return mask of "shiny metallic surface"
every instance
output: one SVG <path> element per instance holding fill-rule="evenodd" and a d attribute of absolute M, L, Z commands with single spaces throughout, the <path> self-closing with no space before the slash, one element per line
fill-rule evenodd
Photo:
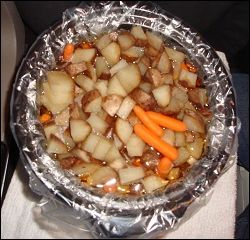
<path fill-rule="evenodd" d="M 159 8 L 151 3 L 138 3 L 134 5 L 118 1 L 116 2 L 95 2 L 90 5 L 84 4 L 80 7 L 64 11 L 62 22 L 53 26 L 42 34 L 33 45 L 24 59 L 18 71 L 12 95 L 11 108 L 11 127 L 21 152 L 23 162 L 30 175 L 30 185 L 33 191 L 53 202 L 57 207 L 61 204 L 65 205 L 72 210 L 72 214 L 79 225 L 86 226 L 95 238 L 126 237 L 150 238 L 165 230 L 176 227 L 181 219 L 186 218 L 203 205 L 194 201 L 198 198 L 204 200 L 217 180 L 233 163 L 237 156 L 237 137 L 239 129 L 239 121 L 236 115 L 235 96 L 230 74 L 214 50 L 195 31 L 180 20 Z M 81 39 L 92 38 L 104 31 L 111 32 L 121 28 L 128 28 L 136 24 L 161 33 L 166 43 L 184 51 L 200 70 L 200 75 L 204 76 L 204 84 L 208 92 L 210 105 L 213 112 L 213 117 L 208 128 L 208 147 L 206 156 L 197 162 L 182 180 L 171 185 L 162 192 L 136 197 L 137 196 L 121 197 L 108 194 L 104 195 L 95 190 L 83 185 L 71 172 L 67 172 L 60 168 L 58 162 L 54 161 L 46 152 L 46 141 L 42 126 L 38 120 L 39 94 L 39 88 L 45 77 L 46 71 L 53 69 L 56 65 L 55 61 L 62 52 L 65 43 L 70 42 L 76 43 Z M 61 211 L 60 217 L 63 218 L 65 212 Z M 184 214 L 188 209 L 189 215 Z"/>

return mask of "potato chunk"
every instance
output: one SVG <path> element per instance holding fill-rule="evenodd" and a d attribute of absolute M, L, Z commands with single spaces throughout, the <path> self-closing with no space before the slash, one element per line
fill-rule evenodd
<path fill-rule="evenodd" d="M 80 142 L 85 140 L 85 139 L 91 131 L 91 129 L 90 125 L 83 120 L 79 119 L 71 119 L 70 122 L 70 132 L 72 137 L 75 143 L 76 142 Z"/>
<path fill-rule="evenodd" d="M 101 109 L 102 98 L 98 90 L 93 90 L 91 91 L 86 93 L 82 99 L 82 107 L 85 112 L 99 112 Z"/>
<path fill-rule="evenodd" d="M 101 50 L 101 54 L 104 56 L 108 63 L 108 64 L 112 66 L 116 64 L 119 60 L 120 59 L 120 55 L 121 51 L 120 52 L 120 47 L 117 43 L 113 42 L 110 43 L 110 44 Z"/>
<path fill-rule="evenodd" d="M 121 184 L 127 184 L 143 178 L 145 175 L 144 171 L 142 167 L 127 167 L 129 168 L 124 168 L 119 170 L 118 172 L 120 179 Z"/>
<path fill-rule="evenodd" d="M 157 107 L 157 103 L 153 96 L 138 88 L 136 88 L 130 95 L 131 98 L 139 105 L 145 110 L 147 111 L 154 108 L 156 105 Z"/>
<path fill-rule="evenodd" d="M 123 99 L 122 98 L 121 96 L 117 95 L 116 95 L 112 94 L 114 95 L 109 95 L 103 99 L 102 106 L 105 111 L 111 116 L 114 116 L 117 112 L 121 104 Z"/>
<path fill-rule="evenodd" d="M 145 81 L 147 81 L 151 83 L 156 87 L 157 87 L 163 84 L 163 79 L 159 70 L 157 69 L 155 69 L 151 68 L 150 70 L 149 68 L 145 74 Z"/>
<path fill-rule="evenodd" d="M 140 70 L 137 64 L 129 64 L 129 65 L 121 69 L 116 75 L 121 84 L 127 93 L 129 93 L 137 87 L 140 83 L 141 79 L 141 75 Z"/>
<path fill-rule="evenodd" d="M 169 104 L 171 96 L 171 94 L 170 87 L 167 85 L 163 85 L 159 87 L 154 89 L 152 92 L 157 102 L 160 107 L 165 107 Z"/>

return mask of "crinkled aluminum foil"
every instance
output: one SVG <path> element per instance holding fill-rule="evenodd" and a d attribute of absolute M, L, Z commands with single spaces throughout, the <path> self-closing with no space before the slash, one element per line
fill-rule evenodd
<path fill-rule="evenodd" d="M 165 230 L 172 229 L 183 218 L 186 211 L 192 213 L 199 208 L 197 204 L 192 204 L 196 198 L 205 197 L 219 177 L 235 161 L 237 152 L 237 136 L 239 128 L 239 123 L 236 115 L 235 96 L 230 74 L 214 50 L 191 28 L 175 17 L 151 3 L 132 3 L 116 2 L 95 2 L 89 5 L 83 3 L 80 7 L 66 10 L 63 15 L 63 20 L 43 33 L 35 42 L 24 59 L 17 74 L 11 101 L 11 127 L 20 150 L 23 162 L 30 175 L 30 185 L 35 192 L 53 201 L 54 209 L 58 208 L 60 204 L 72 210 L 72 214 L 79 225 L 86 226 L 93 236 L 97 238 L 124 237 L 139 237 L 148 238 Z M 204 83 L 208 92 L 210 104 L 214 115 L 208 130 L 208 150 L 206 156 L 195 164 L 182 181 L 168 187 L 164 192 L 140 197 L 115 197 L 111 195 L 102 195 L 92 189 L 84 187 L 71 173 L 63 171 L 59 166 L 46 152 L 45 146 L 46 142 L 42 127 L 37 117 L 39 86 L 44 79 L 46 71 L 54 68 L 58 58 L 66 42 L 72 42 L 76 43 L 81 39 L 91 38 L 104 31 L 110 32 L 120 28 L 127 28 L 136 24 L 160 33 L 166 38 L 166 42 L 182 49 L 199 68 L 204 78 Z M 68 213 L 61 211 L 58 216 L 63 219 Z"/>

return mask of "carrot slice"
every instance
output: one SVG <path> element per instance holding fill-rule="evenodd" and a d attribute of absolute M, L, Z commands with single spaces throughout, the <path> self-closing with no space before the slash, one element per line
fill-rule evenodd
<path fill-rule="evenodd" d="M 181 68 L 193 73 L 196 73 L 197 72 L 197 68 L 191 64 L 187 62 L 182 62 L 181 64 Z"/>
<path fill-rule="evenodd" d="M 74 45 L 71 43 L 67 43 L 64 49 L 63 56 L 64 60 L 67 61 L 72 57 L 74 50 Z"/>
<path fill-rule="evenodd" d="M 168 158 L 166 157 L 162 157 L 164 158 L 161 158 L 157 167 L 157 169 L 160 175 L 165 176 L 168 174 L 171 169 L 172 169 L 173 165 L 172 161 Z"/>
<path fill-rule="evenodd" d="M 139 166 L 137 167 L 142 166 L 142 163 L 140 158 L 137 158 L 133 160 L 132 163 L 134 166 Z"/>
<path fill-rule="evenodd" d="M 139 137 L 145 142 L 157 150 L 165 156 L 172 160 L 174 160 L 178 157 L 178 153 L 177 149 L 168 144 L 161 139 L 151 131 L 141 124 L 136 124 L 134 127 L 134 131 L 137 136 Z"/>
<path fill-rule="evenodd" d="M 91 44 L 87 42 L 83 42 L 81 45 L 82 48 L 84 49 L 88 49 L 92 48 L 92 45 Z"/>
<path fill-rule="evenodd" d="M 44 123 L 50 120 L 51 119 L 51 115 L 46 113 L 45 113 L 40 116 L 39 117 L 40 122 L 43 123 Z"/>
<path fill-rule="evenodd" d="M 142 108 L 137 105 L 135 105 L 133 109 L 135 113 L 137 116 L 147 128 L 153 132 L 158 136 L 163 136 L 163 129 L 158 125 L 151 119 L 150 118 Z"/>
<path fill-rule="evenodd" d="M 197 68 L 193 65 L 189 63 L 186 62 L 186 66 L 188 70 L 189 71 L 193 73 L 196 73 L 197 72 Z"/>
<path fill-rule="evenodd" d="M 188 130 L 184 122 L 181 121 L 171 117 L 163 115 L 163 114 L 151 111 L 147 111 L 149 112 L 146 112 L 149 117 L 150 118 L 156 123 L 163 127 L 165 127 L 171 129 L 175 131 L 180 131 L 180 132 Z"/>
<path fill-rule="evenodd" d="M 188 67 L 187 66 L 183 61 L 181 64 L 181 68 L 185 70 L 189 71 Z"/>

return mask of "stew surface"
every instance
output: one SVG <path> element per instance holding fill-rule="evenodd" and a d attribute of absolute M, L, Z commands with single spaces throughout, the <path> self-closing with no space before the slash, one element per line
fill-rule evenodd
<path fill-rule="evenodd" d="M 133 26 L 131 30 L 121 30 L 100 36 L 91 42 L 80 42 L 74 45 L 70 43 L 66 44 L 54 70 L 47 72 L 47 79 L 42 85 L 42 93 L 40 97 L 40 107 L 39 118 L 43 126 L 47 142 L 47 150 L 60 164 L 62 168 L 72 171 L 84 183 L 107 193 L 139 195 L 153 192 L 164 188 L 169 184 L 182 178 L 186 171 L 205 154 L 206 144 L 206 129 L 211 117 L 206 90 L 199 75 L 199 71 L 184 53 L 171 48 L 165 43 L 160 35 L 137 26 Z"/>

